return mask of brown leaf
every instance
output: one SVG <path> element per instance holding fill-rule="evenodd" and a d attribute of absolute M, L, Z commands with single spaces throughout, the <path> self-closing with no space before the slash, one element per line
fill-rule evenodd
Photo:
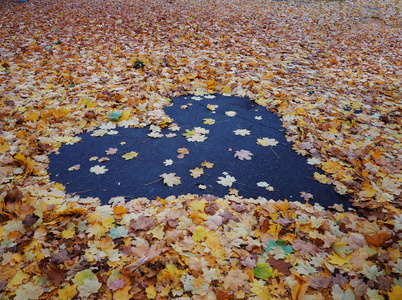
<path fill-rule="evenodd" d="M 225 210 L 218 215 L 221 216 L 223 218 L 222 223 L 225 224 L 229 222 L 231 220 L 235 221 L 236 222 L 240 221 L 238 217 L 233 215 L 233 213 L 227 210 Z"/>
<path fill-rule="evenodd" d="M 268 260 L 273 269 L 275 269 L 279 272 L 287 276 L 291 275 L 292 273 L 290 269 L 292 266 L 293 265 L 289 262 L 285 262 L 285 260 L 283 259 L 275 260 L 271 255 Z"/>
<path fill-rule="evenodd" d="M 140 215 L 137 220 L 131 220 L 130 223 L 130 227 L 135 230 L 142 230 L 147 231 L 154 227 L 155 227 L 156 223 L 154 219 L 151 217 L 146 217 L 142 215 Z"/>
<path fill-rule="evenodd" d="M 66 272 L 62 269 L 60 269 L 52 264 L 51 263 L 45 271 L 44 271 L 48 276 L 48 280 L 54 284 L 55 286 L 59 286 L 62 281 L 63 281 L 64 277 L 64 272 Z"/>
<path fill-rule="evenodd" d="M 325 277 L 318 276 L 314 277 L 309 277 L 308 279 L 309 286 L 317 290 L 324 289 L 328 288 L 332 281 L 332 277 Z"/>
<path fill-rule="evenodd" d="M 25 227 L 29 227 L 36 223 L 36 221 L 40 218 L 34 214 L 30 214 L 32 215 L 27 215 L 22 222 Z"/>
<path fill-rule="evenodd" d="M 63 249 L 58 252 L 59 253 L 53 254 L 51 254 L 50 258 L 52 262 L 59 264 L 63 264 L 66 260 L 67 261 L 71 259 L 71 257 L 66 249 Z"/>

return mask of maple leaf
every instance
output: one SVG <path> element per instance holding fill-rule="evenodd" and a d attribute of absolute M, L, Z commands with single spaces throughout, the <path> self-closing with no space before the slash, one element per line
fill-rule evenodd
<path fill-rule="evenodd" d="M 226 111 L 225 114 L 226 115 L 230 117 L 233 117 L 237 115 L 237 112 L 233 111 Z"/>
<path fill-rule="evenodd" d="M 160 138 L 164 136 L 165 135 L 161 133 L 156 131 L 153 131 L 147 135 L 152 138 Z"/>
<path fill-rule="evenodd" d="M 398 285 L 394 286 L 393 286 L 390 292 L 387 294 L 389 298 L 389 300 L 400 300 L 402 297 L 402 287 Z"/>
<path fill-rule="evenodd" d="M 79 165 L 81 164 L 77 164 L 73 166 L 69 168 L 68 167 L 68 171 L 75 171 L 79 170 L 81 166 Z"/>
<path fill-rule="evenodd" d="M 337 284 L 332 287 L 332 295 L 334 300 L 355 300 L 355 296 L 352 289 L 350 288 L 346 289 L 345 292 L 343 292 L 341 287 Z"/>
<path fill-rule="evenodd" d="M 298 265 L 294 267 L 299 274 L 305 275 L 309 275 L 316 274 L 318 271 L 313 267 L 312 267 L 310 263 L 306 261 L 306 262 L 299 261 Z"/>
<path fill-rule="evenodd" d="M 94 173 L 98 175 L 106 173 L 109 170 L 104 166 L 97 165 L 95 166 L 90 168 L 90 172 Z"/>
<path fill-rule="evenodd" d="M 201 176 L 204 172 L 203 168 L 198 168 L 198 167 L 194 169 L 191 169 L 190 171 L 191 175 L 193 178 L 197 178 Z"/>
<path fill-rule="evenodd" d="M 214 105 L 208 104 L 207 107 L 209 110 L 213 111 L 217 110 L 215 109 L 218 108 L 218 105 Z"/>
<path fill-rule="evenodd" d="M 234 131 L 232 131 L 236 134 L 234 135 L 239 135 L 243 136 L 250 135 L 250 131 L 246 129 L 238 129 Z"/>
<path fill-rule="evenodd" d="M 228 173 L 224 172 L 223 171 L 223 175 L 225 175 L 225 177 L 218 177 L 219 181 L 218 179 L 217 183 L 222 185 L 224 186 L 228 186 L 231 187 L 234 182 L 236 181 L 235 177 L 229 175 Z"/>
<path fill-rule="evenodd" d="M 181 184 L 180 177 L 176 176 L 175 177 L 176 173 L 168 173 L 170 174 L 165 173 L 160 175 L 163 179 L 164 184 L 168 185 L 170 187 Z"/>
<path fill-rule="evenodd" d="M 206 140 L 208 138 L 204 135 L 198 134 L 197 134 L 193 135 L 194 136 L 188 138 L 187 140 L 190 142 L 202 142 Z"/>
<path fill-rule="evenodd" d="M 253 259 L 248 256 L 241 262 L 242 265 L 247 267 L 250 268 L 254 268 L 256 265 L 256 260 Z"/>
<path fill-rule="evenodd" d="M 84 284 L 77 287 L 81 297 L 87 297 L 95 292 L 96 294 L 102 285 L 98 280 L 96 276 L 91 279 L 85 279 L 83 283 Z"/>
<path fill-rule="evenodd" d="M 261 145 L 262 146 L 276 146 L 278 143 L 279 142 L 274 139 L 272 139 L 266 138 L 265 137 L 261 139 L 257 139 L 257 144 Z"/>
<path fill-rule="evenodd" d="M 186 148 L 180 148 L 176 151 L 180 154 L 177 157 L 180 159 L 184 158 L 185 155 L 189 154 L 189 150 Z"/>
<path fill-rule="evenodd" d="M 231 212 L 227 210 L 223 210 L 225 211 L 219 213 L 219 217 L 220 215 L 222 218 L 222 223 L 225 224 L 232 220 L 236 222 L 240 221 L 238 220 L 240 219 Z"/>
<path fill-rule="evenodd" d="M 203 123 L 208 125 L 212 125 L 215 124 L 215 120 L 214 119 L 207 118 L 203 119 L 204 122 Z"/>
<path fill-rule="evenodd" d="M 124 287 L 127 283 L 128 282 L 124 279 L 116 278 L 116 279 L 109 281 L 109 288 L 113 291 L 115 291 Z"/>
<path fill-rule="evenodd" d="M 63 287 L 64 288 L 58 290 L 58 299 L 63 300 L 73 299 L 78 292 L 76 286 L 74 285 L 67 284 L 67 285 Z"/>
<path fill-rule="evenodd" d="M 155 227 L 156 223 L 153 217 L 148 217 L 141 215 L 136 219 L 138 220 L 131 220 L 130 223 L 130 227 L 135 230 L 142 230 L 147 231 L 154 227 Z"/>
<path fill-rule="evenodd" d="M 43 272 L 46 273 L 48 276 L 48 280 L 54 284 L 55 286 L 59 286 L 63 280 L 64 278 L 64 270 L 57 267 L 53 265 L 49 265 L 47 269 Z"/>
<path fill-rule="evenodd" d="M 138 153 L 133 151 L 127 153 L 123 155 L 122 154 L 122 158 L 124 158 L 126 160 L 130 160 L 138 156 Z"/>
<path fill-rule="evenodd" d="M 208 221 L 205 222 L 205 226 L 206 224 L 210 229 L 217 230 L 218 228 L 222 223 L 223 219 L 220 215 L 216 214 L 212 215 L 214 216 L 207 216 Z"/>
<path fill-rule="evenodd" d="M 173 164 L 173 160 L 169 159 L 168 159 L 163 162 L 165 166 L 169 166 Z"/>
<path fill-rule="evenodd" d="M 15 295 L 14 299 L 19 300 L 39 299 L 39 298 L 43 293 L 44 292 L 42 288 L 38 285 L 34 285 L 31 281 L 27 283 L 19 286 L 15 293 Z"/>
<path fill-rule="evenodd" d="M 274 257 L 270 257 L 268 260 L 272 268 L 287 276 L 291 275 L 292 272 L 290 270 L 292 266 L 292 264 L 288 262 L 287 262 L 283 259 L 275 259 Z"/>
<path fill-rule="evenodd" d="M 305 201 L 309 201 L 309 200 L 314 198 L 314 196 L 312 194 L 304 192 L 300 192 L 300 197 L 304 199 Z"/>
<path fill-rule="evenodd" d="M 264 263 L 259 263 L 253 268 L 254 276 L 261 279 L 266 280 L 268 280 L 273 275 L 273 271 L 272 268 L 270 268 L 268 264 Z"/>
<path fill-rule="evenodd" d="M 118 149 L 116 148 L 110 148 L 107 150 L 105 150 L 105 153 L 108 155 L 115 155 L 118 151 Z"/>
<path fill-rule="evenodd" d="M 27 214 L 23 221 L 22 219 L 22 223 L 25 227 L 29 227 L 31 226 L 37 222 L 39 218 L 37 215 L 33 214 L 29 214 L 28 216 Z"/>
<path fill-rule="evenodd" d="M 212 168 L 214 164 L 209 162 L 204 161 L 201 165 L 206 167 L 207 168 Z"/>
<path fill-rule="evenodd" d="M 326 184 L 330 183 L 329 182 L 329 181 L 325 174 L 320 174 L 317 172 L 315 172 L 313 178 L 314 176 L 314 180 L 315 179 L 321 183 Z"/>
<path fill-rule="evenodd" d="M 245 281 L 248 280 L 248 275 L 242 272 L 241 270 L 237 269 L 231 269 L 225 277 L 224 281 L 223 286 L 225 289 L 229 289 L 233 291 L 237 291 L 240 287 L 245 285 Z"/>
<path fill-rule="evenodd" d="M 110 229 L 110 231 L 108 235 L 109 236 L 113 239 L 120 238 L 124 238 L 128 236 L 128 229 L 126 227 L 120 226 L 119 227 L 115 227 Z"/>
<path fill-rule="evenodd" d="M 149 248 L 149 249 L 143 257 L 142 257 L 136 262 L 135 263 L 140 266 L 153 259 L 158 256 L 163 252 L 165 251 L 165 250 L 161 244 L 155 243 Z"/>
<path fill-rule="evenodd" d="M 328 288 L 332 281 L 332 277 L 327 277 L 317 276 L 315 277 L 309 277 L 308 279 L 309 285 L 313 288 L 317 290 L 324 289 Z"/>
<path fill-rule="evenodd" d="M 380 295 L 378 290 L 373 290 L 369 288 L 368 288 L 366 292 L 366 294 L 370 300 L 384 300 L 384 297 L 381 295 Z"/>
<path fill-rule="evenodd" d="M 165 134 L 165 137 L 169 138 L 173 138 L 177 136 L 177 134 L 173 133 L 168 133 L 170 134 Z"/>
<path fill-rule="evenodd" d="M 58 264 L 62 264 L 66 261 L 71 259 L 71 258 L 67 250 L 65 249 L 63 249 L 58 252 L 59 253 L 51 254 L 50 257 L 51 261 L 56 263 Z"/>
<path fill-rule="evenodd" d="M 246 150 L 240 150 L 235 152 L 234 156 L 240 159 L 241 160 L 245 159 L 247 160 L 251 160 L 251 156 L 253 155 L 250 151 Z"/>
<path fill-rule="evenodd" d="M 250 284 L 250 291 L 258 297 L 258 299 L 271 299 L 271 297 L 269 293 L 268 288 L 266 285 L 266 282 L 262 280 L 255 280 L 251 283 Z"/>

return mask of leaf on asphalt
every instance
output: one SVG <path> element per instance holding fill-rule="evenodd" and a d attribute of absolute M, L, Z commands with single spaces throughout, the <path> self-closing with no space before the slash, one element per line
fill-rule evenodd
<path fill-rule="evenodd" d="M 276 146 L 278 143 L 279 142 L 274 139 L 267 138 L 263 137 L 265 138 L 257 139 L 257 144 L 261 145 L 262 146 Z"/>
<path fill-rule="evenodd" d="M 124 158 L 126 160 L 130 160 L 138 156 L 138 153 L 134 151 L 132 151 L 127 153 L 123 155 L 122 154 L 122 158 Z"/>
<path fill-rule="evenodd" d="M 105 166 L 96 165 L 96 166 L 90 168 L 90 172 L 95 173 L 97 175 L 105 174 L 108 170 Z"/>
<path fill-rule="evenodd" d="M 251 160 L 251 156 L 253 155 L 250 151 L 246 150 L 240 150 L 235 152 L 234 156 L 241 160 Z"/>
<path fill-rule="evenodd" d="M 201 175 L 205 173 L 204 172 L 203 168 L 198 168 L 198 167 L 194 169 L 191 169 L 190 171 L 191 175 L 193 178 L 197 178 L 201 176 Z"/>
<path fill-rule="evenodd" d="M 164 173 L 159 176 L 163 178 L 163 180 L 164 184 L 168 185 L 170 187 L 181 184 L 181 178 L 177 176 L 176 175 L 175 177 L 176 173 Z"/>
<path fill-rule="evenodd" d="M 225 186 L 231 187 L 234 182 L 236 181 L 235 177 L 231 176 L 225 172 L 223 172 L 224 177 L 218 177 L 219 181 L 218 179 L 217 183 L 222 185 Z"/>

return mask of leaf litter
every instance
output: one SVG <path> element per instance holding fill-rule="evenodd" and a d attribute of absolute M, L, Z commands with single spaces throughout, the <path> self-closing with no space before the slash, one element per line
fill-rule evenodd
<path fill-rule="evenodd" d="M 51 3 L 4 3 L 1 8 L 0 84 L 1 112 L 0 162 L 1 257 L 0 290 L 7 298 L 20 299 L 54 298 L 195 299 L 245 298 L 250 299 L 400 299 L 402 293 L 400 239 L 402 233 L 401 204 L 401 124 L 400 56 L 396 46 L 400 38 L 400 9 L 395 1 L 348 1 L 340 3 L 235 1 L 220 3 L 205 0 L 196 2 L 151 0 L 144 5 L 135 0 L 118 2 L 74 1 Z M 336 205 L 326 210 L 318 205 L 244 198 L 233 195 L 223 197 L 188 195 L 150 201 L 143 198 L 101 206 L 99 200 L 66 194 L 61 184 L 48 181 L 46 154 L 57 151 L 62 143 L 71 144 L 81 141 L 77 134 L 86 131 L 98 136 L 117 133 L 108 123 L 114 122 L 123 127 L 166 126 L 170 120 L 162 111 L 171 97 L 187 94 L 203 95 L 217 93 L 245 96 L 280 115 L 295 150 L 325 171 L 324 177 L 317 173 L 317 180 L 334 185 L 339 193 L 350 193 L 360 215 Z M 177 184 L 179 177 L 164 173 L 165 184 Z M 227 173 L 221 180 L 225 185 L 234 183 Z M 195 132 L 197 141 L 205 140 L 205 133 Z M 107 170 L 102 166 L 95 166 L 94 172 L 101 174 Z M 262 145 L 273 146 L 273 141 L 261 140 Z M 159 137 L 154 130 L 150 137 Z"/>

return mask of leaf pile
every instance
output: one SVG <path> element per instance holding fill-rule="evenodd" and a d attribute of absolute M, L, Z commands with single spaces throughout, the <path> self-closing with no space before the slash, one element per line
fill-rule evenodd
<path fill-rule="evenodd" d="M 401 219 L 401 100 L 400 7 L 397 1 L 346 1 L 341 3 L 299 2 L 185 0 L 165 1 L 73 1 L 59 2 L 33 1 L 22 4 L 4 0 L 0 7 L 0 172 L 1 252 L 0 292 L 8 298 L 20 299 L 55 298 L 136 298 L 223 299 L 227 298 L 282 299 L 400 299 L 402 294 Z M 162 112 L 170 97 L 193 93 L 198 95 L 218 93 L 246 96 L 280 114 L 295 150 L 323 169 L 328 183 L 334 184 L 338 192 L 353 194 L 355 206 L 365 218 L 336 206 L 327 211 L 318 206 L 283 201 L 273 202 L 228 196 L 224 199 L 192 195 L 153 201 L 138 199 L 127 203 L 121 198 L 113 199 L 114 206 L 100 206 L 97 199 L 67 196 L 62 185 L 48 181 L 47 153 L 56 152 L 60 144 L 80 142 L 76 134 L 86 130 L 99 134 L 114 133 L 108 128 L 97 127 L 110 121 L 126 127 L 141 127 L 152 124 L 164 127 L 171 120 Z M 174 185 L 178 179 L 166 173 L 166 181 Z M 221 182 L 232 182 L 227 175 Z M 94 172 L 101 173 L 107 170 L 96 168 Z M 272 142 L 261 140 L 268 147 Z"/>

